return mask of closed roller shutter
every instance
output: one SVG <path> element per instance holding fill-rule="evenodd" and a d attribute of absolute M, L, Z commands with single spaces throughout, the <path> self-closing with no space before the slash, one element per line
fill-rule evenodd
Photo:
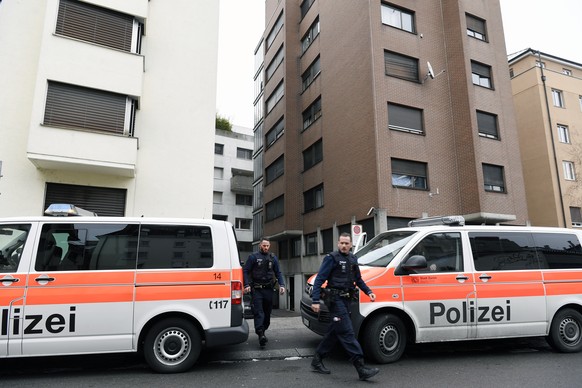
<path fill-rule="evenodd" d="M 51 183 L 46 183 L 46 189 L 45 202 L 43 210 L 53 203 L 66 203 L 74 205 L 90 211 L 96 212 L 98 216 L 125 216 L 126 190 L 122 189 L 98 187 L 92 187 L 75 185 Z"/>

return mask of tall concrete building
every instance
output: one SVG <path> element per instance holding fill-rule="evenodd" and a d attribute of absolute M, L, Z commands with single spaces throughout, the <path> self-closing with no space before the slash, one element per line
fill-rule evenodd
<path fill-rule="evenodd" d="M 532 224 L 543 226 L 582 227 L 582 189 L 580 177 L 582 170 L 582 64 L 528 48 L 509 60 L 511 81 L 519 135 L 529 217 Z"/>
<path fill-rule="evenodd" d="M 216 129 L 214 152 L 214 180 L 213 203 L 213 219 L 223 220 L 232 223 L 235 229 L 241 262 L 245 260 L 252 252 L 253 235 L 252 230 L 252 211 L 253 189 L 252 185 L 253 173 L 252 157 L 254 141 L 251 129 L 234 125 L 231 131 Z"/>
<path fill-rule="evenodd" d="M 405 225 L 410 219 L 426 216 L 461 214 L 470 223 L 497 223 L 526 224 L 528 219 L 499 0 L 394 0 L 389 2 L 358 0 L 266 0 L 265 32 L 257 49 L 255 148 L 255 221 L 263 219 L 264 230 L 255 231 L 269 237 L 282 261 L 291 291 L 287 307 L 295 310 L 306 276 L 318 270 L 323 254 L 336 248 L 338 233 L 352 231 L 352 225 L 360 225 L 370 237 L 379 231 Z"/>
<path fill-rule="evenodd" d="M 72 202 L 102 215 L 127 216 L 187 216 L 212 218 L 213 169 L 218 31 L 218 2 L 182 0 L 164 1 L 132 0 L 35 0 L 35 1 L 0 1 L 0 192 L 0 215 L 40 215 L 50 202 Z"/>

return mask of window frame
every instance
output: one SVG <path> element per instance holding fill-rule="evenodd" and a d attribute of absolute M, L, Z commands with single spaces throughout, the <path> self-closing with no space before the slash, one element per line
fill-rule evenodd
<path fill-rule="evenodd" d="M 320 29 L 319 17 L 317 17 L 303 37 L 302 37 L 300 42 L 301 48 L 301 56 L 308 50 L 311 45 L 319 35 Z"/>
<path fill-rule="evenodd" d="M 270 148 L 285 132 L 285 126 L 284 117 L 281 117 L 271 128 L 265 135 L 265 143 L 266 149 Z"/>
<path fill-rule="evenodd" d="M 381 23 L 384 25 L 404 31 L 414 34 L 416 34 L 415 12 L 404 8 L 393 5 L 388 3 L 382 2 L 381 5 Z M 410 21 L 409 28 L 404 27 L 403 15 L 408 16 Z M 397 14 L 395 18 L 391 19 L 385 12 L 391 11 Z"/>
<path fill-rule="evenodd" d="M 563 108 L 565 108 L 565 104 L 563 92 L 562 90 L 552 88 L 551 90 L 553 103 L 554 107 Z"/>
<path fill-rule="evenodd" d="M 279 32 L 283 27 L 284 24 L 283 11 L 281 11 L 273 26 L 267 36 L 265 40 L 265 51 L 268 51 L 270 47 L 271 47 L 279 33 Z"/>
<path fill-rule="evenodd" d="M 567 144 L 571 144 L 569 131 L 569 127 L 566 125 L 561 124 L 557 124 L 558 138 L 560 143 Z"/>
<path fill-rule="evenodd" d="M 320 118 L 322 114 L 321 100 L 321 96 L 319 96 L 302 112 L 303 124 L 303 130 L 306 130 L 308 128 Z"/>
<path fill-rule="evenodd" d="M 308 89 L 310 85 L 314 82 L 316 78 L 320 75 L 321 71 L 320 56 L 318 55 L 302 75 L 302 92 Z"/>
<path fill-rule="evenodd" d="M 303 151 L 303 171 L 306 171 L 323 161 L 323 144 L 322 138 L 320 138 Z"/>
<path fill-rule="evenodd" d="M 422 109 L 388 102 L 387 106 L 388 122 L 388 129 L 397 131 L 410 133 L 418 135 L 425 135 L 424 120 L 424 113 Z M 414 114 L 415 117 L 411 116 Z M 417 126 L 412 126 L 417 124 Z"/>
<path fill-rule="evenodd" d="M 224 155 L 224 144 L 219 143 L 215 143 L 215 147 L 214 152 L 215 155 Z"/>
<path fill-rule="evenodd" d="M 265 184 L 267 185 L 271 183 L 280 177 L 284 175 L 284 155 L 282 155 L 279 157 L 268 166 L 266 167 L 265 172 Z"/>
<path fill-rule="evenodd" d="M 483 175 L 484 189 L 486 192 L 499 193 L 506 193 L 507 191 L 505 179 L 505 175 L 504 166 L 501 166 L 488 163 L 483 163 L 482 166 Z"/>
<path fill-rule="evenodd" d="M 266 68 L 265 73 L 266 82 L 268 82 L 272 77 L 281 64 L 284 60 L 285 56 L 284 48 L 284 44 L 281 45 L 281 46 L 274 56 L 269 64 Z"/>
<path fill-rule="evenodd" d="M 236 193 L 235 198 L 235 204 L 239 206 L 252 206 L 253 204 L 253 195 Z"/>
<path fill-rule="evenodd" d="M 265 204 L 265 222 L 268 222 L 283 216 L 284 214 L 284 195 L 282 195 Z"/>
<path fill-rule="evenodd" d="M 324 205 L 324 187 L 323 183 L 322 183 L 304 192 L 303 193 L 303 197 L 304 203 L 303 210 L 304 214 L 314 211 L 323 207 Z"/>
<path fill-rule="evenodd" d="M 419 60 L 416 58 L 392 51 L 388 50 L 384 50 L 384 57 L 385 75 L 388 76 L 413 82 L 420 82 L 419 67 Z"/>
<path fill-rule="evenodd" d="M 265 103 L 266 109 L 266 114 L 269 114 L 283 97 L 285 94 L 284 81 L 283 83 L 283 79 L 275 88 L 272 92 L 267 99 Z"/>
<path fill-rule="evenodd" d="M 249 160 L 253 160 L 252 159 L 253 150 L 240 147 L 237 147 L 237 156 L 236 154 L 237 159 Z"/>
<path fill-rule="evenodd" d="M 492 66 L 471 60 L 471 66 L 472 82 L 474 85 L 489 89 L 494 89 L 493 83 L 492 72 Z"/>
<path fill-rule="evenodd" d="M 485 20 L 474 15 L 466 13 L 467 35 L 471 37 L 484 42 L 488 42 L 487 35 L 487 26 Z"/>
<path fill-rule="evenodd" d="M 479 136 L 487 138 L 496 140 L 500 140 L 498 122 L 498 115 L 483 111 L 477 110 L 476 112 L 478 131 Z"/>
<path fill-rule="evenodd" d="M 576 174 L 575 163 L 572 161 L 568 161 L 564 160 L 562 161 L 563 169 L 564 179 L 568 181 L 576 181 Z"/>
<path fill-rule="evenodd" d="M 417 161 L 397 158 L 391 158 L 391 183 L 393 187 L 398 188 L 427 191 L 429 189 L 428 180 L 428 166 L 426 162 Z M 403 180 L 403 178 L 408 180 L 409 184 L 398 184 L 398 180 Z"/>

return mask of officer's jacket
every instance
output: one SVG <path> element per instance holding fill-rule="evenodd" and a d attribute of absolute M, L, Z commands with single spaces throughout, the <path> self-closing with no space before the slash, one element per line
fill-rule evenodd
<path fill-rule="evenodd" d="M 326 280 L 328 283 L 327 287 L 345 290 L 352 289 L 356 286 L 360 288 L 364 293 L 369 294 L 372 292 L 362 279 L 357 259 L 351 252 L 344 256 L 340 251 L 336 251 L 327 255 L 324 259 L 315 280 L 312 295 L 312 303 L 319 303 L 321 291 L 321 287 Z"/>
<path fill-rule="evenodd" d="M 270 284 L 274 284 L 275 277 L 281 287 L 285 286 L 284 280 L 280 270 L 277 258 L 274 254 L 270 253 L 265 254 L 261 252 L 256 252 L 251 254 L 245 263 L 243 268 L 244 278 L 244 286 L 246 287 L 253 283 L 265 285 Z"/>

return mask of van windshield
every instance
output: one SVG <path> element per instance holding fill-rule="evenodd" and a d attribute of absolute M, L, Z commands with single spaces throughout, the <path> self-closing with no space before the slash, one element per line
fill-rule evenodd
<path fill-rule="evenodd" d="M 398 231 L 392 232 L 388 231 L 375 236 L 372 240 L 356 253 L 359 265 L 364 265 L 378 267 L 386 267 L 399 252 L 408 242 L 417 231 Z"/>

